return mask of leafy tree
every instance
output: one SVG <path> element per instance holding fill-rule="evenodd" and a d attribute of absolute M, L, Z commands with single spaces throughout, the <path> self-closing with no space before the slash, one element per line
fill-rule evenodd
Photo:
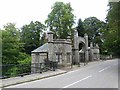
<path fill-rule="evenodd" d="M 42 22 L 35 21 L 37 22 L 30 21 L 32 22 L 28 25 L 24 25 L 21 29 L 22 30 L 21 33 L 21 40 L 24 44 L 24 50 L 22 50 L 28 54 L 31 54 L 31 51 L 35 49 L 44 43 L 40 41 L 42 40 L 40 40 L 42 36 L 44 30 L 46 30 L 46 27 L 42 24 L 40 23 Z"/>
<path fill-rule="evenodd" d="M 120 50 L 119 52 L 120 48 L 120 40 L 119 36 L 120 32 L 120 2 L 112 2 L 110 3 L 109 4 L 109 8 L 107 16 L 107 32 L 105 34 L 106 36 L 104 44 L 105 50 L 109 53 L 107 54 L 112 54 L 118 56 L 120 55 Z"/>
<path fill-rule="evenodd" d="M 72 25 L 73 27 L 74 21 L 74 17 L 75 17 L 72 13 L 73 9 L 71 7 L 70 3 L 64 4 L 66 3 L 60 2 L 55 2 L 52 8 L 52 10 L 50 14 L 48 16 L 47 20 L 45 22 L 50 29 L 50 30 L 54 32 L 55 36 L 54 34 L 54 37 L 59 38 L 67 38 L 67 34 L 68 35 L 73 33 Z"/>
<path fill-rule="evenodd" d="M 102 21 L 101 21 L 95 17 L 88 17 L 90 18 L 86 18 L 83 22 L 83 24 L 85 31 L 85 33 L 87 33 L 89 37 L 89 41 L 94 43 L 98 43 L 102 42 L 103 38 L 102 40 L 101 38 L 103 34 L 103 32 L 102 32 L 105 28 L 106 27 L 106 23 Z"/>
<path fill-rule="evenodd" d="M 84 29 L 82 20 L 80 18 L 78 21 L 78 26 L 76 28 L 78 32 L 78 36 L 82 36 L 83 37 L 85 33 L 85 29 Z"/>
<path fill-rule="evenodd" d="M 15 26 L 15 24 L 11 23 L 7 23 L 9 24 L 5 25 L 3 30 L 1 30 L 2 34 L 2 65 L 14 64 L 17 65 L 22 64 L 24 61 L 24 64 L 30 64 L 31 60 L 31 57 L 30 56 L 26 54 L 21 52 L 22 44 L 20 41 L 20 35 L 19 31 Z M 2 74 L 4 75 L 8 74 L 9 75 L 14 75 L 20 72 L 17 71 L 19 67 L 11 66 L 7 66 L 6 68 L 2 68 L 3 70 L 2 69 Z"/>
<path fill-rule="evenodd" d="M 4 30 L 2 30 L 2 63 L 4 64 L 13 63 L 17 63 L 18 59 L 18 57 L 20 49 L 19 37 L 19 33 L 17 29 L 16 27 L 15 29 L 15 24 L 9 23 L 5 26 L 4 25 Z"/>

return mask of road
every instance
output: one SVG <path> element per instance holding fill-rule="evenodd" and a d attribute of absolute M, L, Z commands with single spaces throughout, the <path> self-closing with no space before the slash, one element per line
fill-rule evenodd
<path fill-rule="evenodd" d="M 67 88 L 118 88 L 118 59 L 114 59 L 112 60 L 102 61 L 94 62 L 90 63 L 84 67 L 78 69 L 74 71 L 71 71 L 67 73 L 60 75 L 44 79 L 25 83 L 12 86 L 6 87 L 9 88 L 64 88 L 62 89 Z"/>

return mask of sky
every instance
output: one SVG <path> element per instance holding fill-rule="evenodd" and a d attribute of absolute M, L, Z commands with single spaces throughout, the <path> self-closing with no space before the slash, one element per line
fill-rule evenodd
<path fill-rule="evenodd" d="M 103 21 L 105 21 L 106 16 L 107 14 L 108 6 L 108 0 L 0 0 L 0 28 L 1 28 L 9 22 L 11 23 L 15 23 L 17 28 L 21 28 L 23 25 L 28 24 L 32 21 L 39 21 L 44 24 L 44 22 L 47 18 L 48 14 L 51 12 L 51 8 L 56 1 L 58 1 L 66 3 L 70 2 L 71 3 L 71 7 L 74 9 L 73 13 L 76 17 L 76 21 L 75 19 L 76 25 L 79 18 L 83 19 L 82 20 L 82 21 L 86 18 L 93 16 L 94 16 Z"/>

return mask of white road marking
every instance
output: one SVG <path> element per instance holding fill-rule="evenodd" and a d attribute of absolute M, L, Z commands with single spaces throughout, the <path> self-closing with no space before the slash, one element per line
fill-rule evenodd
<path fill-rule="evenodd" d="M 77 83 L 85 80 L 93 76 L 90 76 L 92 75 L 88 76 L 80 80 L 68 85 L 63 87 L 63 88 L 67 88 Z"/>
<path fill-rule="evenodd" d="M 79 70 L 70 71 L 65 74 L 68 74 L 79 71 L 80 69 L 77 69 Z M 83 69 L 81 69 L 81 70 L 82 70 Z"/>
<path fill-rule="evenodd" d="M 111 67 L 113 66 L 111 66 L 109 66 L 105 68 L 97 72 L 101 72 Z M 115 66 L 119 64 L 117 64 L 113 64 L 114 67 Z"/>
<path fill-rule="evenodd" d="M 101 72 L 111 67 L 109 66 L 105 68 L 97 72 Z"/>
<path fill-rule="evenodd" d="M 106 69 L 103 69 L 98 72 L 101 72 L 105 70 Z"/>

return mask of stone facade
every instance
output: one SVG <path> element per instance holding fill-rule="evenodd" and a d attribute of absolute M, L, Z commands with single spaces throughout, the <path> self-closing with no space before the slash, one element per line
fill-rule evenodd
<path fill-rule="evenodd" d="M 56 61 L 60 64 L 65 65 L 73 63 L 77 63 L 76 64 L 81 62 L 82 61 L 89 62 L 87 61 L 99 60 L 99 49 L 98 45 L 94 46 L 93 45 L 91 42 L 90 47 L 88 47 L 88 35 L 86 34 L 85 33 L 84 37 L 80 37 L 79 38 L 78 33 L 75 29 L 74 34 L 74 46 L 72 49 L 72 44 L 70 38 L 66 39 L 54 39 L 53 36 L 53 32 L 49 31 L 48 34 L 48 43 L 45 44 L 32 51 L 32 55 L 31 53 L 32 59 L 32 63 L 39 63 L 44 62 L 44 59 L 47 59 L 51 61 Z M 79 44 L 81 43 L 83 44 L 83 48 L 79 51 Z"/>
<path fill-rule="evenodd" d="M 44 62 L 44 58 L 45 59 L 48 57 L 49 60 L 52 61 L 56 61 L 60 64 L 64 65 L 72 63 L 72 46 L 71 42 L 69 38 L 67 39 L 53 39 L 53 34 L 52 32 L 48 32 L 48 43 L 45 44 L 40 47 L 36 48 L 38 49 L 33 50 L 31 55 L 32 57 L 32 63 L 39 63 Z M 45 55 L 40 55 L 43 54 Z"/>

